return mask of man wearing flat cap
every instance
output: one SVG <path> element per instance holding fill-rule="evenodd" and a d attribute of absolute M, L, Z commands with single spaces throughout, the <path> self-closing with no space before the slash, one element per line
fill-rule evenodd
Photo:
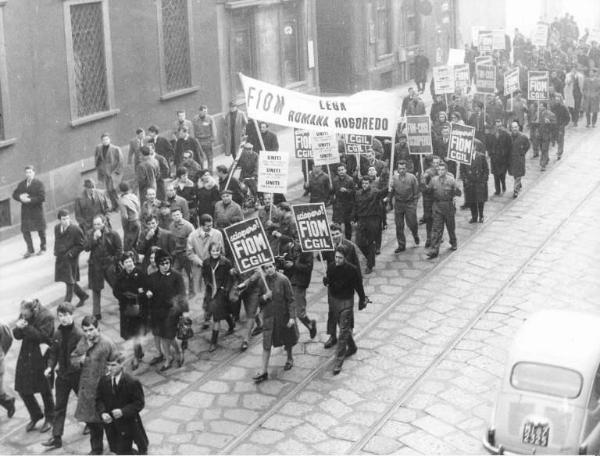
<path fill-rule="evenodd" d="M 95 182 L 91 179 L 85 179 L 83 192 L 75 201 L 75 217 L 80 227 L 84 233 L 92 229 L 94 215 L 99 214 L 106 216 L 110 210 L 111 204 L 109 199 L 104 191 L 95 188 Z"/>

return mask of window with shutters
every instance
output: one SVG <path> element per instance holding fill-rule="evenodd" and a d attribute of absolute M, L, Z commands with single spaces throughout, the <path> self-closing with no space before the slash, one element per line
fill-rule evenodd
<path fill-rule="evenodd" d="M 192 50 L 191 32 L 192 26 L 191 21 L 191 0 L 161 0 L 157 2 L 158 12 L 159 52 L 161 68 L 161 87 L 162 99 L 170 98 L 197 90 L 193 85 L 191 48 Z"/>
<path fill-rule="evenodd" d="M 71 104 L 72 126 L 115 114 L 119 111 L 114 109 L 114 92 L 112 82 L 112 64 L 108 18 L 107 4 L 106 0 L 70 0 L 65 2 L 65 27 L 67 46 L 67 57 Z"/>
<path fill-rule="evenodd" d="M 232 13 L 232 22 L 230 40 L 230 77 L 233 84 L 232 90 L 236 93 L 240 93 L 243 89 L 238 74 L 239 73 L 252 77 L 256 77 L 256 62 L 254 46 L 254 13 L 253 9 L 245 8 L 244 9 L 236 10 Z"/>

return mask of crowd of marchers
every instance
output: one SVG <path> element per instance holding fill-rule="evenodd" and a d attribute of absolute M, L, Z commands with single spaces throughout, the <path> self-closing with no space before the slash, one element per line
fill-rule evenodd
<path fill-rule="evenodd" d="M 512 45 L 515 63 L 511 65 L 509 52 L 493 52 L 498 68 L 522 67 L 521 76 L 532 70 L 550 70 L 550 96 L 547 101 L 527 103 L 526 80 L 520 90 L 508 97 L 499 81 L 497 93 L 483 98 L 468 87 L 448 97 L 435 94 L 435 83 L 430 84 L 434 101 L 428 114 L 420 92 L 411 88 L 402 102 L 402 115 L 431 115 L 433 155 L 411 155 L 401 122 L 395 138 L 374 137 L 365 154 L 347 154 L 343 137 L 339 139 L 340 163 L 321 167 L 308 160 L 303 168 L 305 194 L 311 203 L 323 203 L 331 210 L 331 232 L 335 250 L 315 254 L 301 250 L 291 206 L 284 195 L 257 192 L 258 160 L 261 150 L 279 150 L 278 136 L 266 124 L 249 119 L 232 101 L 221 132 L 203 105 L 191 120 L 183 110 L 165 135 L 155 124 L 146 130 L 139 128 L 130 143 L 127 158 L 105 133 L 95 150 L 96 177 L 104 189 L 97 188 L 93 179 L 85 179 L 81 193 L 74 201 L 74 214 L 60 209 L 54 229 L 55 280 L 66 284 L 64 303 L 58 305 L 56 318 L 37 300 L 23 301 L 15 328 L 1 326 L 0 376 L 4 372 L 4 356 L 14 338 L 22 341 L 16 368 L 15 387 L 29 413 L 28 433 L 43 419 L 40 431 L 53 433 L 44 444 L 51 449 L 61 447 L 67 406 L 71 390 L 77 395 L 76 419 L 85 423 L 93 455 L 102 453 L 104 432 L 113 453 L 147 452 L 148 442 L 139 414 L 144 406 L 144 390 L 133 374 L 145 357 L 144 350 L 154 352 L 148 363 L 163 372 L 184 365 L 187 342 L 195 333 L 209 329 L 209 353 L 218 349 L 218 341 L 242 325 L 240 351 L 247 350 L 252 338 L 262 334 L 263 360 L 254 382 L 267 381 L 271 348 L 283 346 L 286 353 L 285 371 L 294 368 L 293 347 L 299 341 L 299 321 L 313 340 L 317 334 L 317 320 L 310 317 L 305 294 L 312 281 L 314 262 L 324 262 L 323 285 L 327 288 L 328 310 L 325 348 L 337 347 L 333 373 L 340 373 L 345 358 L 354 354 L 354 294 L 358 295 L 360 311 L 369 303 L 363 287 L 363 274 L 373 274 L 388 219 L 395 221 L 396 255 L 406 250 L 405 224 L 416 247 L 423 237 L 428 258 L 438 256 L 446 229 L 451 251 L 458 247 L 455 231 L 456 197 L 464 195 L 463 209 L 471 209 L 470 223 L 483 223 L 490 172 L 493 176 L 495 198 L 507 192 L 506 174 L 513 176 L 512 196 L 518 197 L 528 164 L 525 156 L 531 147 L 542 171 L 549 165 L 551 148 L 557 146 L 556 160 L 562 159 L 566 127 L 585 113 L 588 126 L 595 127 L 600 97 L 600 81 L 596 75 L 600 50 L 576 34 L 567 17 L 552 23 L 549 46 L 543 50 L 533 49 L 517 30 Z M 240 275 L 223 232 L 224 228 L 255 215 L 262 221 L 275 259 L 274 263 Z M 22 205 L 22 232 L 27 248 L 24 259 L 35 254 L 31 232 L 37 232 L 40 240 L 39 256 L 46 251 L 45 193 L 32 165 L 12 196 Z M 121 338 L 133 341 L 133 353 L 125 355 L 101 331 L 102 293 L 107 283 L 118 303 Z M 468 124 L 475 128 L 475 147 L 470 166 L 447 159 L 451 124 Z M 84 306 L 90 295 L 79 286 L 79 256 L 88 251 L 88 286 L 92 296 L 91 311 L 78 324 L 73 317 L 75 308 Z M 213 145 L 220 139 L 231 162 L 213 169 Z M 0 377 L 0 402 L 13 417 L 16 400 L 4 391 Z M 419 54 L 418 88 L 425 89 L 428 61 Z M 119 213 L 122 230 L 112 229 L 110 211 Z M 477 50 L 466 47 L 465 63 L 473 63 Z M 153 337 L 154 348 L 143 344 L 145 335 Z M 43 397 L 43 411 L 34 396 L 37 392 Z M 133 178 L 125 179 L 127 169 L 133 170 Z M 360 253 L 367 259 L 361 267 Z"/>

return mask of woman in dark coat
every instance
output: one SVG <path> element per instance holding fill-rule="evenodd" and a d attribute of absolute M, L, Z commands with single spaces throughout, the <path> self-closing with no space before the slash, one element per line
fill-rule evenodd
<path fill-rule="evenodd" d="M 213 242 L 209 246 L 209 258 L 203 261 L 202 270 L 203 279 L 206 285 L 205 299 L 207 302 L 206 308 L 208 308 L 212 316 L 212 333 L 209 351 L 215 351 L 217 343 L 221 320 L 226 320 L 229 326 L 228 334 L 232 334 L 235 328 L 235 324 L 232 317 L 232 307 L 228 297 L 232 282 L 231 272 L 232 268 L 231 262 L 222 254 L 221 244 Z"/>
<path fill-rule="evenodd" d="M 159 356 L 152 360 L 151 365 L 164 361 L 160 371 L 165 371 L 171 367 L 173 362 L 171 347 L 175 350 L 179 367 L 183 364 L 183 354 L 175 339 L 177 331 L 177 326 L 179 318 L 183 313 L 188 312 L 188 306 L 185 297 L 185 289 L 182 275 L 172 269 L 172 257 L 165 251 L 160 249 L 155 252 L 155 261 L 158 266 L 159 270 L 148 277 L 148 290 L 145 295 L 150 299 L 149 312 L 151 330 L 160 347 Z"/>
<path fill-rule="evenodd" d="M 483 214 L 484 204 L 488 197 L 488 185 L 489 169 L 485 154 L 485 147 L 481 141 L 475 139 L 474 142 L 475 153 L 470 166 L 466 165 L 461 165 L 461 172 L 464 184 L 465 205 L 469 207 L 471 211 L 471 219 L 468 223 L 483 223 L 484 218 Z"/>
<path fill-rule="evenodd" d="M 125 340 L 133 339 L 134 357 L 132 361 L 132 371 L 138 368 L 139 362 L 144 356 L 141 343 L 141 337 L 145 331 L 147 316 L 147 308 L 144 288 L 146 284 L 146 280 L 145 276 L 140 269 L 135 266 L 135 252 L 129 251 L 124 253 L 121 259 L 121 265 L 122 269 L 117 277 L 113 291 L 114 295 L 117 299 L 119 304 L 120 320 L 120 335 Z"/>
<path fill-rule="evenodd" d="M 45 417 L 45 421 L 40 431 L 45 432 L 51 429 L 53 418 L 54 403 L 49 381 L 44 375 L 46 363 L 41 353 L 40 344 L 51 345 L 54 331 L 54 316 L 36 299 L 32 301 L 22 301 L 21 306 L 21 313 L 13 331 L 14 338 L 22 341 L 15 372 L 15 389 L 21 397 L 30 415 L 30 421 L 26 427 L 27 432 L 32 431 L 39 420 Z M 34 394 L 41 393 L 44 405 L 44 414 L 42 412 Z"/>

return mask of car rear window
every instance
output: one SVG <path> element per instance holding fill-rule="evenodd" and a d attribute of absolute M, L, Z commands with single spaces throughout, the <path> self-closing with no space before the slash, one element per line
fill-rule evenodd
<path fill-rule="evenodd" d="M 519 362 L 513 367 L 510 380 L 512 386 L 516 389 L 572 399 L 578 397 L 582 388 L 582 378 L 581 374 L 573 370 L 557 366 L 527 362 Z"/>

